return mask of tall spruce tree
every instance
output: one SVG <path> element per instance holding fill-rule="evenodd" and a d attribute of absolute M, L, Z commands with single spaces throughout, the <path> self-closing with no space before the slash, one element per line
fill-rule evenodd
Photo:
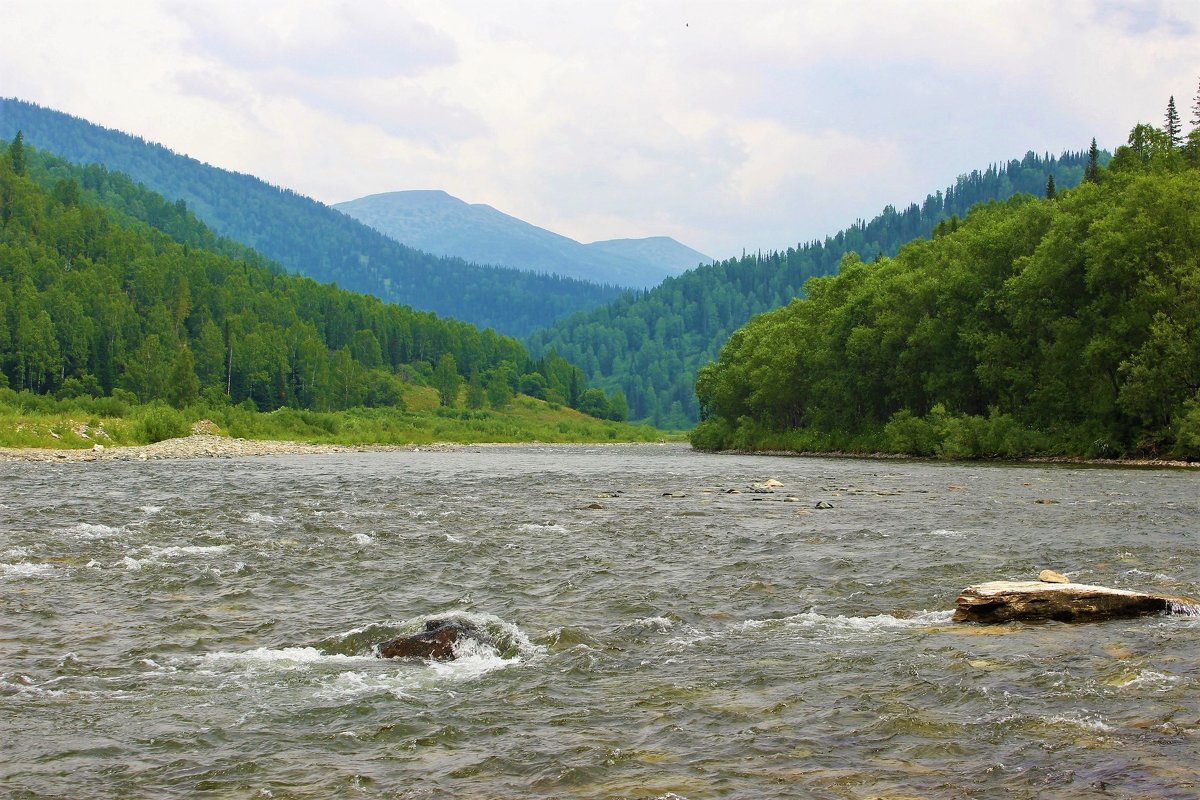
<path fill-rule="evenodd" d="M 1095 137 L 1093 137 L 1089 150 L 1089 156 L 1083 179 L 1085 182 L 1098 183 L 1100 174 L 1099 159 L 1099 153 Z"/>
<path fill-rule="evenodd" d="M 9 148 L 9 153 L 14 173 L 18 175 L 24 175 L 26 170 L 26 158 L 23 143 L 23 131 L 18 130 Z"/>
<path fill-rule="evenodd" d="M 1051 200 L 1056 199 L 1056 189 L 1053 174 L 1048 175 L 1045 193 L 1045 198 Z"/>
<path fill-rule="evenodd" d="M 1183 143 L 1181 122 L 1175 104 L 1173 96 L 1170 96 L 1165 116 L 1165 125 L 1164 129 L 1168 136 L 1169 142 L 1171 147 L 1176 148 L 1180 147 Z"/>
<path fill-rule="evenodd" d="M 1194 99 L 1193 106 L 1193 114 L 1191 120 L 1192 128 L 1200 128 L 1200 90 L 1199 88 Z"/>

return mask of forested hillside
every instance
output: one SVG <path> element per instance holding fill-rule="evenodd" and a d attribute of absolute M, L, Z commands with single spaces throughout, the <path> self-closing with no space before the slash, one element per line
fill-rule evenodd
<path fill-rule="evenodd" d="M 96 163 L 126 174 L 169 199 L 182 201 L 217 233 L 248 245 L 294 272 L 352 290 L 520 336 L 575 311 L 594 307 L 619 296 L 621 289 L 556 276 L 471 264 L 461 259 L 439 257 L 403 246 L 361 223 L 311 199 L 252 177 L 216 168 L 130 135 L 88 123 L 84 120 L 15 99 L 0 99 L 0 138 L 8 142 L 21 130 L 28 145 L 57 154 L 78 165 Z"/>
<path fill-rule="evenodd" d="M 730 334 L 756 314 L 780 307 L 800 295 L 808 278 L 835 273 L 844 254 L 854 252 L 866 260 L 895 253 L 903 243 L 932 233 L 941 225 L 950 230 L 977 203 L 1004 199 L 1018 193 L 1045 194 L 1049 176 L 1060 190 L 1080 183 L 1089 154 L 1081 151 L 1056 157 L 1027 154 L 1024 158 L 959 177 L 953 185 L 901 210 L 889 206 L 870 222 L 860 222 L 823 241 L 813 241 L 783 252 L 757 253 L 691 270 L 647 292 L 627 294 L 608 305 L 568 317 L 527 338 L 533 353 L 555 351 L 583 369 L 595 385 L 626 393 L 632 418 L 645 419 L 660 427 L 687 428 L 700 417 L 694 389 L 697 370 L 715 358 Z M 1108 154 L 1097 154 L 1103 164 Z"/>
<path fill-rule="evenodd" d="M 894 257 L 870 263 L 848 254 L 838 275 L 809 282 L 808 297 L 756 318 L 731 337 L 716 363 L 701 370 L 696 389 L 706 417 L 692 435 L 700 447 L 890 451 L 949 457 L 1011 457 L 1039 453 L 1102 456 L 1143 455 L 1200 456 L 1200 130 L 1187 139 L 1139 125 L 1103 172 L 1098 170 L 1079 187 L 1046 200 L 1024 196 L 975 208 L 956 230 L 908 244 Z"/>
<path fill-rule="evenodd" d="M 96 166 L 80 168 L 26 146 L 20 133 L 0 149 L 0 388 L 70 396 L 120 394 L 145 402 L 160 400 L 182 407 L 202 395 L 209 403 L 249 402 L 261 410 L 283 407 L 325 410 L 401 404 L 405 383 L 427 384 L 437 389 L 446 405 L 457 403 L 462 388 L 471 407 L 502 406 L 517 392 L 579 406 L 597 416 L 622 416 L 624 400 L 588 390 L 581 372 L 554 355 L 533 361 L 518 340 L 289 274 L 242 245 L 218 238 L 181 203 L 171 203 L 125 177 Z"/>

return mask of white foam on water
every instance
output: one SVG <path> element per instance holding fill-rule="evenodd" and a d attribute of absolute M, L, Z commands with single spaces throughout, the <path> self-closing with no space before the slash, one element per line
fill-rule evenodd
<path fill-rule="evenodd" d="M 1135 568 L 1133 568 L 1123 573 L 1127 576 L 1143 579 L 1148 579 L 1157 583 L 1171 583 L 1173 579 L 1169 576 L 1162 573 L 1155 573 Z"/>
<path fill-rule="evenodd" d="M 287 647 L 283 648 L 258 648 L 246 651 L 220 651 L 206 654 L 203 658 L 204 662 L 211 665 L 231 665 L 257 669 L 290 670 L 307 669 L 317 664 L 342 665 L 372 661 L 371 657 L 324 653 L 314 647 Z"/>
<path fill-rule="evenodd" d="M 129 570 L 135 571 L 140 570 L 147 566 L 168 564 L 173 563 L 169 560 L 190 556 L 199 556 L 203 557 L 219 555 L 232 549 L 232 545 L 189 545 L 160 547 L 148 546 L 140 549 L 146 554 L 141 558 L 130 555 L 126 555 L 119 564 Z M 90 561 L 89 566 L 95 563 Z"/>
<path fill-rule="evenodd" d="M 1143 670 L 1136 676 L 1125 682 L 1117 685 L 1121 688 L 1145 688 L 1160 691 L 1166 691 L 1180 681 L 1179 677 L 1148 670 Z"/>
<path fill-rule="evenodd" d="M 76 700 L 82 698 L 94 698 L 117 699 L 129 696 L 128 692 L 117 690 L 106 692 L 69 688 L 46 688 L 69 679 L 68 676 L 60 676 L 38 683 L 30 676 L 18 673 L 2 673 L 0 677 L 0 687 L 18 694 L 32 695 L 40 698 Z"/>
<path fill-rule="evenodd" d="M 1196 617 L 1200 617 L 1200 604 L 1186 603 L 1172 600 L 1168 602 L 1168 613 L 1173 616 Z"/>
<path fill-rule="evenodd" d="M 527 523 L 518 526 L 518 531 L 529 533 L 543 532 L 564 533 L 570 532 L 562 525 L 551 523 L 538 524 L 534 523 Z"/>
<path fill-rule="evenodd" d="M 12 564 L 0 564 L 0 577 L 24 578 L 50 574 L 55 570 L 54 566 L 50 564 L 36 564 L 23 562 Z"/>
<path fill-rule="evenodd" d="M 160 513 L 164 508 L 160 506 L 151 505 L 139 506 L 138 510 L 149 515 Z"/>
<path fill-rule="evenodd" d="M 944 538 L 953 538 L 958 539 L 965 538 L 966 534 L 958 531 L 947 529 L 936 529 L 929 532 L 927 535 Z"/>
<path fill-rule="evenodd" d="M 399 699 L 413 696 L 413 690 L 417 688 L 419 681 L 415 679 L 415 674 L 411 669 L 406 672 L 400 671 L 389 673 L 377 673 L 362 671 L 349 671 L 340 673 L 332 679 L 325 682 L 317 693 L 318 697 L 334 699 L 345 699 L 380 694 L 389 694 Z"/>
<path fill-rule="evenodd" d="M 4 551 L 2 557 L 6 559 L 21 559 L 26 557 L 30 554 L 30 549 L 25 547 L 16 547 Z"/>
<path fill-rule="evenodd" d="M 155 558 L 169 558 L 192 555 L 215 555 L 223 553 L 231 549 L 232 545 L 214 545 L 206 546 L 195 545 L 189 546 L 147 547 L 150 556 L 145 560 L 151 560 Z"/>
<path fill-rule="evenodd" d="M 751 631 L 780 626 L 787 628 L 820 629 L 834 633 L 869 634 L 898 630 L 915 629 L 948 624 L 952 618 L 954 611 L 923 611 L 905 619 L 887 614 L 860 617 L 839 615 L 829 616 L 810 611 L 778 619 L 750 620 L 740 624 L 743 631 Z"/>
<path fill-rule="evenodd" d="M 243 517 L 244 521 L 252 524 L 269 525 L 276 525 L 283 522 L 283 518 L 253 511 L 246 513 Z"/>
<path fill-rule="evenodd" d="M 703 631 L 691 625 L 685 627 L 680 631 L 680 635 L 671 638 L 668 643 L 673 647 L 682 648 L 687 648 L 708 640 L 715 638 L 715 634 Z"/>
<path fill-rule="evenodd" d="M 633 621 L 633 625 L 641 627 L 647 627 L 654 628 L 658 630 L 666 630 L 674 627 L 674 623 L 671 619 L 661 616 L 638 618 Z"/>
<path fill-rule="evenodd" d="M 428 667 L 432 674 L 438 678 L 440 682 L 463 682 L 472 680 L 495 671 L 518 665 L 523 661 L 520 655 L 505 659 L 495 648 L 480 642 L 467 639 L 456 643 L 454 649 L 456 658 L 452 661 L 436 662 L 428 662 Z"/>
<path fill-rule="evenodd" d="M 1085 711 L 1074 711 L 1050 717 L 1041 717 L 1043 721 L 1050 724 L 1062 724 L 1069 725 L 1100 733 L 1113 733 L 1117 729 L 1109 725 L 1098 715 L 1089 713 Z"/>
<path fill-rule="evenodd" d="M 354 542 L 360 545 L 368 545 L 373 544 L 375 540 L 369 535 L 361 533 L 357 533 L 350 537 Z"/>
<path fill-rule="evenodd" d="M 121 535 L 124 531 L 120 528 L 102 524 L 86 523 L 79 523 L 67 529 L 67 532 L 80 539 L 101 539 Z"/>

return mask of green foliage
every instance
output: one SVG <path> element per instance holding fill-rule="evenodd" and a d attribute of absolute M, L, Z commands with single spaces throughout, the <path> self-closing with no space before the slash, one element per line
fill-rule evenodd
<path fill-rule="evenodd" d="M 1200 394 L 1184 403 L 1176 422 L 1177 426 L 1176 440 L 1180 454 L 1193 460 L 1200 459 Z"/>
<path fill-rule="evenodd" d="M 609 403 L 602 390 L 595 388 L 591 388 L 584 392 L 581 398 L 577 409 L 582 413 L 598 418 L 606 418 L 610 412 Z"/>
<path fill-rule="evenodd" d="M 500 375 L 494 408 L 511 401 L 519 372 L 537 375 L 545 397 L 566 403 L 587 388 L 580 370 L 552 352 L 534 362 L 519 342 L 472 326 L 289 275 L 254 252 L 215 236 L 181 204 L 171 204 L 121 175 L 90 167 L 80 169 L 25 145 L 22 151 L 26 175 L 11 169 L 10 146 L 0 150 L 0 354 L 0 385 L 67 398 L 110 394 L 132 404 L 163 401 L 181 410 L 202 397 L 212 405 L 249 403 L 255 409 L 337 410 L 363 406 L 403 406 L 408 383 L 437 380 L 446 403 L 456 402 L 463 375 Z"/>
<path fill-rule="evenodd" d="M 126 213 L 168 232 L 190 209 L 217 234 L 235 240 L 296 272 L 322 282 L 335 282 L 341 287 L 520 336 L 572 312 L 597 306 L 619 296 L 620 289 L 552 275 L 470 264 L 461 259 L 438 257 L 406 247 L 348 216 L 308 198 L 249 176 L 219 169 L 126 134 L 97 126 L 75 117 L 14 99 L 0 99 L 0 135 L 7 138 L 24 131 L 25 142 L 87 167 L 81 185 L 109 180 L 110 171 L 122 173 L 167 198 L 142 209 L 131 203 Z"/>
<path fill-rule="evenodd" d="M 547 395 L 547 383 L 544 377 L 540 374 L 531 372 L 521 376 L 519 387 L 521 393 L 531 397 L 542 399 L 546 399 Z"/>
<path fill-rule="evenodd" d="M 953 185 L 901 210 L 890 206 L 870 222 L 860 222 L 824 240 L 800 244 L 784 252 L 758 253 L 691 270 L 647 292 L 630 293 L 608 305 L 568 317 L 527 338 L 533 354 L 556 352 L 580 367 L 590 383 L 609 392 L 624 392 L 630 418 L 647 420 L 660 427 L 684 429 L 702 417 L 694 386 L 700 366 L 713 360 L 733 332 L 756 315 L 779 307 L 804 294 L 807 279 L 836 273 L 844 256 L 853 251 L 865 261 L 896 253 L 903 244 L 920 237 L 952 232 L 971 207 L 981 202 L 1005 199 L 1019 192 L 1042 196 L 1051 177 L 1058 193 L 1081 182 L 1087 156 L 1082 152 L 1053 157 L 1028 153 L 1024 158 L 960 176 Z M 1095 154 L 1098 165 L 1102 157 L 1098 149 Z"/>
<path fill-rule="evenodd" d="M 453 354 L 445 353 L 439 359 L 434 375 L 434 386 L 437 390 L 439 395 L 439 401 L 442 406 L 452 406 L 456 404 L 462 383 Z"/>
<path fill-rule="evenodd" d="M 1182 136 L 1182 126 L 1179 115 L 1176 108 L 1173 94 L 1169 99 L 1165 115 L 1164 128 L 1168 141 L 1172 147 L 1180 147 L 1183 141 Z"/>
<path fill-rule="evenodd" d="M 26 170 L 26 166 L 23 142 L 23 131 L 18 130 L 13 138 L 9 150 L 9 157 L 12 169 L 15 174 L 19 176 L 23 176 Z"/>
<path fill-rule="evenodd" d="M 257 411 L 251 403 L 211 405 L 202 400 L 180 411 L 160 402 L 144 405 L 128 405 L 123 399 L 82 397 L 64 400 L 41 394 L 0 389 L 0 446 L 75 449 L 146 444 L 188 434 L 193 421 L 209 420 L 225 435 L 249 439 L 271 439 L 347 445 L 382 444 L 403 445 L 442 442 L 633 442 L 662 440 L 664 434 L 652 428 L 597 420 L 568 409 L 553 410 L 547 403 L 527 398 L 515 399 L 505 411 L 440 408 L 416 413 L 398 408 L 357 408 L 333 413 L 281 407 L 269 412 Z"/>
<path fill-rule="evenodd" d="M 187 418 L 179 411 L 163 403 L 153 403 L 142 408 L 136 418 L 135 435 L 139 443 L 152 443 L 188 435 L 190 431 L 190 424 Z"/>
<path fill-rule="evenodd" d="M 1194 446 L 1195 404 L 1200 385 L 1200 215 L 1200 170 L 1190 167 L 1161 131 L 1139 125 L 1096 181 L 1059 194 L 1054 201 L 1018 197 L 974 209 L 954 232 L 908 244 L 895 257 L 867 263 L 848 256 L 837 276 L 810 280 L 807 298 L 755 318 L 729 338 L 717 362 L 700 370 L 695 387 L 705 419 L 692 435 L 694 444 L 708 448 L 771 448 L 799 443 L 851 450 L 878 449 L 941 458 L 1026 456 L 1034 453 L 1097 456 L 1189 454 Z"/>

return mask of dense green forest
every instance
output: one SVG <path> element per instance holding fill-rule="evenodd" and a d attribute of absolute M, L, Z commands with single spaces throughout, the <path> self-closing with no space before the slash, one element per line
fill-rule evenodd
<path fill-rule="evenodd" d="M 555 351 L 583 369 L 595 385 L 626 394 L 632 418 L 644 419 L 659 427 L 690 428 L 699 418 L 700 408 L 693 389 L 699 368 L 714 359 L 730 334 L 756 314 L 777 308 L 803 293 L 807 279 L 835 273 L 844 254 L 852 251 L 867 259 L 895 254 L 903 243 L 943 230 L 953 229 L 973 205 L 1022 193 L 1044 195 L 1049 177 L 1060 190 L 1080 183 L 1089 155 L 1081 151 L 1056 157 L 1029 153 L 1023 158 L 958 177 L 953 185 L 901 210 L 889 206 L 870 222 L 861 221 L 831 237 L 779 252 L 752 254 L 692 270 L 646 292 L 631 293 L 601 307 L 564 318 L 545 331 L 536 332 L 526 340 L 534 353 Z M 1103 164 L 1108 154 L 1097 154 Z"/>
<path fill-rule="evenodd" d="M 171 200 L 181 200 L 218 234 L 250 246 L 291 271 L 346 288 L 520 337 L 572 312 L 595 307 L 616 298 L 623 290 L 559 276 L 466 263 L 463 259 L 439 257 L 404 246 L 344 214 L 287 189 L 272 186 L 256 178 L 213 167 L 125 133 L 107 129 L 69 115 L 15 99 L 0 99 L 0 138 L 8 142 L 21 130 L 26 143 L 81 165 L 95 163 L 125 174 Z"/>
<path fill-rule="evenodd" d="M 0 150 L 0 389 L 58 396 L 117 396 L 141 402 L 163 401 L 180 408 L 202 396 L 208 403 L 244 403 L 261 411 L 283 407 L 322 410 L 402 405 L 406 385 L 434 386 L 445 406 L 463 403 L 471 408 L 503 407 L 518 393 L 573 406 L 597 417 L 625 418 L 624 399 L 587 388 L 583 373 L 552 352 L 534 361 L 516 339 L 292 275 L 240 244 L 217 237 L 181 202 L 170 202 L 123 175 L 97 166 L 79 167 L 28 146 L 20 132 Z"/>
<path fill-rule="evenodd" d="M 952 457 L 1014 457 L 1037 453 L 1093 456 L 1200 456 L 1200 129 L 1184 140 L 1176 123 L 1168 132 L 1139 124 L 1105 169 L 1089 168 L 1089 178 L 1076 188 L 1041 199 L 1023 195 L 977 207 L 953 230 L 905 245 L 894 257 L 863 261 L 854 252 L 843 257 L 840 274 L 809 281 L 806 298 L 756 318 L 732 335 L 716 363 L 701 369 L 696 387 L 705 418 L 691 437 L 702 448 L 885 451 Z"/>

